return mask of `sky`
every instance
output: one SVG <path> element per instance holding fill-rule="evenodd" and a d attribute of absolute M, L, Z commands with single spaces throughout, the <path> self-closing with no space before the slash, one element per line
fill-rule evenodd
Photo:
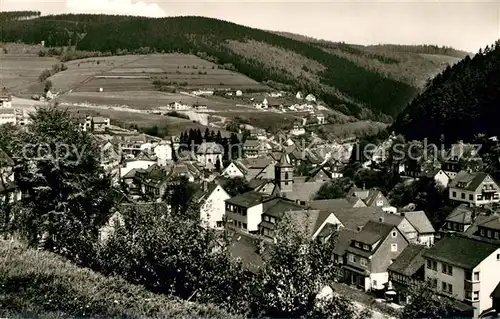
<path fill-rule="evenodd" d="M 332 0 L 314 1 L 287 1 L 243 0 L 239 1 L 221 0 L 176 1 L 166 0 L 0 0 L 0 11 L 31 9 L 40 11 L 44 14 L 71 13 L 101 13 L 139 15 L 157 17 L 194 15 L 218 18 L 261 29 L 291 32 L 321 39 L 366 45 L 383 43 L 400 44 L 433 44 L 450 46 L 474 53 L 500 38 L 500 3 L 496 0 L 469 1 L 423 0 L 412 1 L 404 0 L 385 1 L 381 0 L 362 1 L 352 0 L 336 1 Z"/>

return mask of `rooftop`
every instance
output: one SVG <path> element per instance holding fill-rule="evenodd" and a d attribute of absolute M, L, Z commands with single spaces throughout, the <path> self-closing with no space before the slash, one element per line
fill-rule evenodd
<path fill-rule="evenodd" d="M 361 231 L 352 239 L 355 241 L 370 245 L 372 245 L 385 238 L 389 235 L 389 234 L 395 227 L 394 225 L 382 222 L 368 221 Z"/>
<path fill-rule="evenodd" d="M 227 200 L 226 199 L 226 203 L 232 204 L 243 207 L 248 208 L 255 206 L 262 203 L 268 196 L 265 194 L 253 191 L 250 191 L 243 194 L 240 194 L 231 198 Z"/>
<path fill-rule="evenodd" d="M 490 178 L 488 174 L 483 172 L 470 172 L 462 170 L 457 175 L 450 183 L 449 186 L 451 188 L 458 188 L 470 191 L 475 191 L 481 184 L 485 179 Z"/>
<path fill-rule="evenodd" d="M 420 234 L 427 233 L 434 233 L 435 231 L 432 225 L 424 211 L 415 211 L 413 212 L 405 212 L 404 215 L 405 217 L 410 223 Z"/>
<path fill-rule="evenodd" d="M 423 254 L 426 248 L 422 245 L 411 244 L 407 246 L 388 268 L 388 270 L 410 277 L 414 275 L 425 263 L 425 259 L 423 258 Z"/>
<path fill-rule="evenodd" d="M 474 238 L 463 236 L 457 234 L 442 239 L 424 253 L 424 257 L 427 257 L 433 259 L 466 269 L 472 269 L 482 262 L 487 257 L 499 249 L 499 246 L 492 243 L 490 243 Z"/>

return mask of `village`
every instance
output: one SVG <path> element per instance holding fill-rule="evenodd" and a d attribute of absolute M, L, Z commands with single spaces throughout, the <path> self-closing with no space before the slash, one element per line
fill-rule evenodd
<path fill-rule="evenodd" d="M 410 205 L 402 208 L 393 206 L 390 199 L 380 189 L 352 186 L 343 198 L 317 199 L 321 188 L 342 178 L 356 151 L 357 140 L 325 140 L 305 130 L 308 124 L 323 125 L 326 119 L 318 108 L 312 95 L 303 98 L 299 92 L 294 98 L 305 101 L 289 105 L 289 109 L 307 109 L 309 114 L 290 130 L 272 134 L 261 128 L 251 128 L 244 137 L 241 129 L 225 146 L 222 137 L 208 129 L 202 137 L 201 132 L 158 138 L 113 125 L 111 118 L 74 113 L 73 121 L 83 131 L 91 133 L 101 147 L 101 165 L 113 178 L 113 186 L 124 195 L 123 205 L 163 202 L 169 183 L 180 178 L 196 185 L 198 190 L 189 200 L 199 205 L 199 219 L 203 227 L 232 233 L 232 253 L 234 258 L 241 260 L 251 272 L 262 266 L 262 255 L 273 246 L 275 226 L 286 216 L 303 225 L 308 238 L 326 241 L 336 237 L 335 259 L 340 278 L 331 288 L 351 295 L 361 306 L 377 304 L 382 314 L 388 308 L 398 311 L 411 300 L 410 287 L 429 280 L 438 294 L 453 299 L 455 312 L 463 317 L 477 318 L 500 307 L 500 274 L 497 270 L 500 263 L 500 215 L 490 206 L 500 202 L 500 186 L 489 174 L 462 166 L 462 162 L 477 158 L 472 145 L 460 143 L 445 151 L 444 161 L 433 160 L 430 166 L 425 161 L 403 160 L 394 163 L 400 180 L 407 184 L 426 177 L 447 190 L 446 194 L 455 206 L 440 228 L 435 228 L 428 215 L 434 213 L 415 209 Z M 379 170 L 379 165 L 389 159 L 390 150 L 398 140 L 392 135 L 369 151 L 361 167 L 367 170 Z M 0 124 L 26 125 L 29 121 L 29 113 L 15 109 L 11 96 L 3 95 L 0 99 Z M 19 201 L 24 196 L 16 189 L 14 173 L 3 176 L 0 193 L 11 202 Z M 283 103 L 275 102 L 284 93 L 275 93 L 255 102 L 255 109 L 275 109 L 284 113 Z M 103 242 L 113 231 L 115 223 L 124 219 L 118 210 L 99 234 Z M 174 101 L 167 109 L 173 111 L 197 110 L 207 111 L 203 105 L 189 106 Z M 235 193 L 227 187 L 242 184 L 245 192 Z M 202 141 L 190 140 L 196 134 Z M 241 91 L 235 91 L 234 96 L 242 96 Z M 200 91 L 192 94 L 214 94 Z"/>

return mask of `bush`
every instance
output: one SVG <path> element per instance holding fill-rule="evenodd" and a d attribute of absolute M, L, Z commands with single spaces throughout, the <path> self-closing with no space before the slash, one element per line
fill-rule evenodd
<path fill-rule="evenodd" d="M 105 277 L 88 269 L 75 266 L 61 257 L 51 253 L 27 249 L 23 246 L 0 243 L 0 283 L 2 290 L 0 297 L 0 315 L 4 317 L 24 317 L 28 313 L 34 313 L 36 317 L 50 313 L 49 318 L 66 318 L 70 316 L 78 316 L 136 318 L 142 317 L 155 318 L 203 317 L 218 318 L 231 318 L 229 314 L 211 305 L 202 305 L 152 293 L 139 286 L 130 284 L 122 279 L 111 277 Z"/>
<path fill-rule="evenodd" d="M 171 111 L 167 113 L 168 116 L 180 118 L 184 119 L 188 119 L 188 120 L 190 119 L 188 115 L 184 114 L 174 111 Z"/>

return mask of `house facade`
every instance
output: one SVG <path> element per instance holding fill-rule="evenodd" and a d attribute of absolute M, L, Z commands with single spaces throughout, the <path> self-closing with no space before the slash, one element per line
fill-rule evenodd
<path fill-rule="evenodd" d="M 480 172 L 474 172 L 460 171 L 454 179 L 449 184 L 449 198 L 456 201 L 467 203 L 473 206 L 481 206 L 487 204 L 500 202 L 500 188 L 494 179 L 488 174 Z"/>
<path fill-rule="evenodd" d="M 405 236 L 399 231 L 397 227 L 391 224 L 369 221 L 356 235 L 352 240 L 350 246 L 346 249 L 347 261 L 344 267 L 346 281 L 361 288 L 366 291 L 373 290 L 380 290 L 384 289 L 385 285 L 389 280 L 388 268 L 390 265 L 408 245 L 409 243 Z"/>
<path fill-rule="evenodd" d="M 234 161 L 233 161 L 223 170 L 222 175 L 229 178 L 244 177 L 245 175 L 245 169 L 238 163 Z"/>
<path fill-rule="evenodd" d="M 427 250 L 423 255 L 426 261 L 425 275 L 425 279 L 430 281 L 437 292 L 451 297 L 459 301 L 465 302 L 474 308 L 474 318 L 479 318 L 480 314 L 489 309 L 493 306 L 490 296 L 500 281 L 500 248 L 499 246 L 474 237 L 469 237 L 461 235 L 454 235 L 442 239 L 433 247 Z"/>
<path fill-rule="evenodd" d="M 232 197 L 226 192 L 222 186 L 217 184 L 213 184 L 209 186 L 205 184 L 204 189 L 205 188 L 202 192 L 202 196 L 198 198 L 198 202 L 202 204 L 200 208 L 200 219 L 203 226 L 215 229 L 222 229 L 224 226 L 225 213 L 226 209 L 226 205 L 225 201 Z"/>

